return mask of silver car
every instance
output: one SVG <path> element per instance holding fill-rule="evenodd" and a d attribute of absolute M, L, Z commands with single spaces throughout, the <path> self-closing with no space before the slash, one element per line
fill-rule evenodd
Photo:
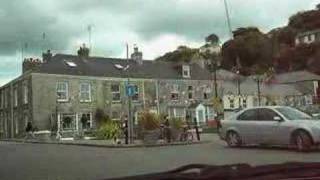
<path fill-rule="evenodd" d="M 266 107 L 260 107 L 244 109 L 228 119 L 221 121 L 221 128 L 219 132 L 220 138 L 226 141 L 230 147 L 236 147 L 246 145 L 277 145 L 294 147 L 299 151 L 306 151 L 319 144 L 320 140 L 320 121 L 311 117 L 305 113 L 291 107 L 279 106 L 268 106 Z"/>

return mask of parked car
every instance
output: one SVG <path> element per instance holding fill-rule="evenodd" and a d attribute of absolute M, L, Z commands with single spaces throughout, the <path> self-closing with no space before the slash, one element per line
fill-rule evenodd
<path fill-rule="evenodd" d="M 294 108 L 283 106 L 268 106 L 264 107 L 260 107 L 244 109 L 228 119 L 221 121 L 221 128 L 219 132 L 220 138 L 226 141 L 229 147 L 237 147 L 245 145 L 278 145 L 295 147 L 299 151 L 306 151 L 319 144 L 320 140 L 320 121 L 305 113 Z"/>

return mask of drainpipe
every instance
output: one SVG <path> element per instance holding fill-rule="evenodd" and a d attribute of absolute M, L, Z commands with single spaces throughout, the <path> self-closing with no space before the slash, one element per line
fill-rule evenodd
<path fill-rule="evenodd" d="M 11 123 L 11 138 L 15 137 L 14 136 L 14 129 L 13 114 L 13 102 L 14 104 L 13 100 L 14 102 L 13 95 L 13 83 L 10 83 L 10 101 L 11 101 L 10 105 L 10 109 Z"/>
<path fill-rule="evenodd" d="M 159 80 L 156 80 L 156 91 L 157 105 L 157 111 L 159 115 L 160 113 L 160 109 L 159 94 Z"/>
<path fill-rule="evenodd" d="M 145 81 L 143 81 L 142 84 L 142 94 L 143 92 L 142 96 L 143 100 L 143 104 L 144 110 L 146 108 L 145 99 Z"/>

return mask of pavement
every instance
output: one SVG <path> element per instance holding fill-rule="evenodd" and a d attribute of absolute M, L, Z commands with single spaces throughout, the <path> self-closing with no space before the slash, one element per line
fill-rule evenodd
<path fill-rule="evenodd" d="M 118 177 L 164 171 L 179 167 L 184 165 L 198 163 L 202 164 L 219 165 L 242 163 L 247 163 L 253 165 L 271 164 L 289 162 L 320 162 L 320 151 L 308 153 L 300 153 L 283 148 L 259 148 L 255 147 L 239 148 L 228 148 L 214 133 L 203 138 L 211 141 L 208 143 L 185 146 L 140 147 L 132 148 L 103 148 L 83 146 L 75 146 L 56 144 L 38 144 L 7 142 L 0 142 L 0 180 L 7 180 L 23 179 L 30 180 L 61 180 L 102 179 L 114 177 Z"/>
<path fill-rule="evenodd" d="M 133 144 L 125 144 L 125 140 L 123 139 L 120 140 L 120 144 L 115 143 L 113 140 L 63 140 L 57 141 L 59 140 L 52 140 L 30 139 L 26 139 L 22 138 L 18 139 L 5 139 L 0 141 L 12 142 L 23 143 L 44 144 L 56 144 L 67 145 L 88 146 L 96 147 L 115 148 L 126 148 L 147 147 L 151 147 L 168 146 L 189 145 L 208 143 L 212 141 L 211 136 L 208 134 L 202 134 L 201 136 L 201 140 L 199 141 L 196 140 L 192 142 L 184 142 L 174 141 L 170 143 L 167 143 L 163 140 L 158 140 L 156 143 L 152 144 L 144 144 L 142 140 L 135 140 Z"/>

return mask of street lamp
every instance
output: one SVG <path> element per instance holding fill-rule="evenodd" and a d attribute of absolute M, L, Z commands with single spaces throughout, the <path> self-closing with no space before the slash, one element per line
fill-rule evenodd
<path fill-rule="evenodd" d="M 211 74 L 213 71 L 214 85 L 215 98 L 218 98 L 218 91 L 217 76 L 217 72 L 218 68 L 222 65 L 221 64 L 218 53 L 212 52 L 211 52 L 209 48 L 206 48 L 201 54 L 206 60 L 210 60 L 211 65 L 210 68 Z"/>
<path fill-rule="evenodd" d="M 126 72 L 127 76 L 127 80 L 126 89 L 128 101 L 128 127 L 127 125 L 128 131 L 128 137 L 125 138 L 129 138 L 129 141 L 131 145 L 133 142 L 133 121 L 131 109 L 132 109 L 132 98 L 130 94 L 128 93 L 128 89 L 130 85 L 130 80 L 129 73 L 128 71 L 130 67 L 129 62 L 128 63 L 126 66 L 123 66 L 119 64 L 114 64 L 115 68 L 121 71 Z M 126 141 L 127 143 L 127 140 Z"/>
<path fill-rule="evenodd" d="M 240 88 L 241 83 L 240 70 L 238 70 L 236 71 L 237 77 L 237 82 L 238 96 L 238 108 L 240 111 L 241 107 L 241 86 Z"/>
<path fill-rule="evenodd" d="M 212 59 L 212 66 L 214 74 L 214 84 L 215 98 L 218 98 L 218 92 L 217 77 L 217 70 L 220 66 L 220 64 L 221 66 L 220 61 L 218 61 L 213 58 Z"/>
<path fill-rule="evenodd" d="M 258 97 L 258 105 L 261 106 L 261 83 L 263 82 L 265 75 L 257 75 L 252 78 L 256 81 L 257 85 Z"/>

